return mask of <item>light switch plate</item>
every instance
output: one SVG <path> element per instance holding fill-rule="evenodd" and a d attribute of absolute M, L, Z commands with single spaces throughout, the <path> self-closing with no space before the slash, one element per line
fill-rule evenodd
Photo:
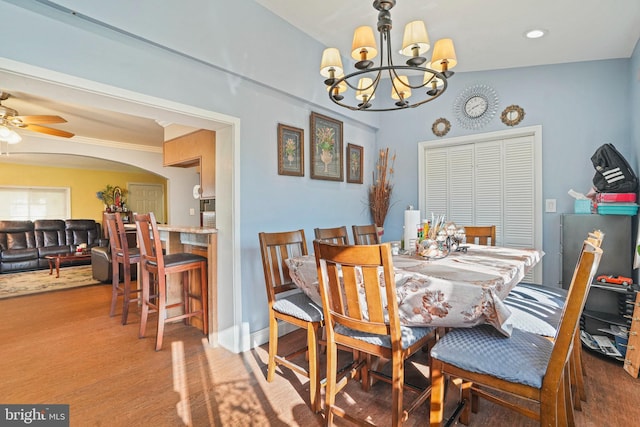
<path fill-rule="evenodd" d="M 195 210 L 194 208 L 190 208 L 189 210 L 189 214 L 192 216 L 195 215 Z"/>
<path fill-rule="evenodd" d="M 545 212 L 550 213 L 556 212 L 556 199 L 546 199 L 545 202 Z"/>

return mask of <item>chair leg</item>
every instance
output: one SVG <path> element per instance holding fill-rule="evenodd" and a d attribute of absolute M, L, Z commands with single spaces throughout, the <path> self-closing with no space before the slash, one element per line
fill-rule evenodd
<path fill-rule="evenodd" d="M 126 325 L 128 318 L 129 307 L 131 300 L 131 266 L 123 264 L 124 283 L 123 300 L 122 325 Z"/>
<path fill-rule="evenodd" d="M 461 390 L 461 400 L 465 401 L 465 405 L 459 419 L 461 424 L 465 425 L 469 425 L 470 419 L 470 411 L 472 403 L 472 399 L 476 398 L 475 399 L 477 405 L 478 396 L 472 394 L 472 387 L 473 383 L 463 381 L 460 386 Z"/>
<path fill-rule="evenodd" d="M 118 263 L 112 262 L 112 297 L 110 311 L 110 317 L 114 317 L 119 291 L 119 272 Z"/>
<path fill-rule="evenodd" d="M 192 312 L 192 304 L 189 297 L 190 291 L 190 279 L 189 277 L 190 271 L 184 271 L 181 275 L 182 302 L 183 304 L 183 313 L 187 314 Z M 183 321 L 185 325 L 191 325 L 191 317 L 185 317 Z"/>
<path fill-rule="evenodd" d="M 142 278 L 142 300 L 141 315 L 139 333 L 139 338 L 143 338 L 146 332 L 146 328 L 149 312 L 150 297 L 151 277 L 151 273 L 143 270 L 141 274 Z"/>
<path fill-rule="evenodd" d="M 393 354 L 392 359 L 392 370 L 393 374 L 392 383 L 392 425 L 397 426 L 401 425 L 403 421 L 407 418 L 407 414 L 403 411 L 403 395 L 404 373 L 404 363 L 401 354 Z"/>
<path fill-rule="evenodd" d="M 579 328 L 574 337 L 574 341 L 572 353 L 572 356 L 576 372 L 576 383 L 577 393 L 579 396 L 580 400 L 585 401 L 587 400 L 586 393 L 584 377 L 584 372 L 581 359 L 582 345 L 579 336 Z"/>
<path fill-rule="evenodd" d="M 430 414 L 430 426 L 441 426 L 443 421 L 444 413 L 444 391 L 445 379 L 442 370 L 442 362 L 435 359 L 431 358 L 431 383 L 432 389 L 431 393 Z"/>
<path fill-rule="evenodd" d="M 269 330 L 270 337 L 269 338 L 269 355 L 267 377 L 267 382 L 272 382 L 275 374 L 276 363 L 275 359 L 277 354 L 278 346 L 278 325 L 277 320 L 271 312 L 269 321 L 270 325 Z"/>
<path fill-rule="evenodd" d="M 320 365 L 318 346 L 318 336 L 319 330 L 317 324 L 309 323 L 307 330 L 308 351 L 309 361 L 308 360 L 309 368 L 309 376 L 310 398 L 311 409 L 316 413 L 320 412 L 322 408 L 320 397 L 320 384 L 319 363 Z"/>
<path fill-rule="evenodd" d="M 333 408 L 335 404 L 335 395 L 337 391 L 337 347 L 335 343 L 327 340 L 327 346 L 326 350 L 327 354 L 327 360 L 326 364 L 327 368 L 326 375 L 325 402 L 325 426 L 333 426 Z"/>
<path fill-rule="evenodd" d="M 564 398 L 562 407 L 558 410 L 559 414 L 563 413 L 562 417 L 559 415 L 559 419 L 563 419 L 566 421 L 566 425 L 571 426 L 575 426 L 574 413 L 573 411 L 574 409 L 573 403 L 574 399 L 574 392 L 571 386 L 571 375 L 570 370 L 573 369 L 569 366 L 565 367 L 565 372 L 563 376 L 563 383 L 564 391 L 563 396 L 559 396 Z"/>
<path fill-rule="evenodd" d="M 208 272 L 207 263 L 203 262 L 200 267 L 200 273 L 201 275 L 200 280 L 201 288 L 200 292 L 201 298 L 202 317 L 203 327 L 203 333 L 208 336 L 209 331 L 208 298 Z"/>
<path fill-rule="evenodd" d="M 162 274 L 158 274 L 158 298 L 157 302 L 158 310 L 158 322 L 156 340 L 156 344 L 155 348 L 157 352 L 160 350 L 162 346 L 164 329 L 165 324 L 165 320 L 167 316 L 166 299 L 166 275 Z"/>

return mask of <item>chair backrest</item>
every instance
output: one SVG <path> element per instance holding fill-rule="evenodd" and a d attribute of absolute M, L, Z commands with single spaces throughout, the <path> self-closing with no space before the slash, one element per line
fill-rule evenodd
<path fill-rule="evenodd" d="M 117 257 L 121 256 L 124 262 L 130 262 L 129 257 L 129 244 L 125 228 L 120 213 L 104 213 L 103 216 L 107 228 L 112 259 L 114 261 L 116 261 Z"/>
<path fill-rule="evenodd" d="M 573 276 L 567 297 L 567 301 L 562 312 L 560 325 L 556 334 L 552 352 L 543 382 L 542 388 L 557 386 L 562 378 L 562 372 L 568 360 L 578 326 L 580 316 L 585 304 L 589 288 L 597 270 L 603 253 L 601 248 L 586 240 L 583 245 Z"/>
<path fill-rule="evenodd" d="M 349 245 L 348 231 L 346 226 L 340 226 L 342 227 L 328 228 L 315 228 L 314 230 L 315 238 L 324 242 L 326 242 L 345 245 Z"/>
<path fill-rule="evenodd" d="M 275 300 L 275 296 L 279 293 L 291 290 L 297 288 L 290 276 L 288 267 L 286 263 L 287 259 L 298 256 L 308 255 L 305 235 L 304 230 L 300 230 L 268 233 L 264 232 L 259 232 L 259 240 L 268 299 L 270 306 Z"/>
<path fill-rule="evenodd" d="M 496 246 L 496 228 L 495 224 L 490 226 L 464 226 L 466 238 L 467 243 L 483 245 L 490 246 Z"/>
<path fill-rule="evenodd" d="M 352 226 L 354 241 L 355 245 L 363 245 L 380 244 L 380 238 L 375 224 L 371 224 L 369 225 L 354 225 Z"/>
<path fill-rule="evenodd" d="M 321 242 L 317 240 L 313 242 L 318 272 L 319 288 L 322 300 L 328 339 L 334 339 L 334 329 L 338 324 L 350 329 L 375 334 L 391 336 L 392 347 L 401 346 L 401 334 L 392 257 L 389 244 L 344 246 Z"/>
<path fill-rule="evenodd" d="M 153 269 L 157 268 L 159 272 L 164 271 L 164 259 L 162 249 L 162 243 L 159 234 L 155 217 L 153 212 L 146 214 L 135 214 L 134 218 L 138 240 L 138 245 L 140 250 L 141 264 L 147 267 L 151 266 Z"/>

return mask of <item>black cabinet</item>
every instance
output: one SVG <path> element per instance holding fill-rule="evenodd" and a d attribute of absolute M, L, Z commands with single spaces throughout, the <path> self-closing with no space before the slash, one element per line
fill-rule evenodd
<path fill-rule="evenodd" d="M 602 245 L 603 253 L 596 275 L 615 275 L 632 277 L 633 261 L 632 217 L 619 215 L 588 215 L 573 214 L 561 216 L 562 285 L 565 289 L 569 287 L 573 273 L 583 241 L 592 230 L 601 230 L 605 235 Z M 580 329 L 594 336 L 605 336 L 611 340 L 611 346 L 615 341 L 615 335 L 607 331 L 621 327 L 630 332 L 635 336 L 640 328 L 637 321 L 633 320 L 638 298 L 638 285 L 627 286 L 593 282 L 580 321 Z M 630 353 L 627 347 L 619 347 L 622 354 L 626 350 L 626 357 L 609 354 L 585 344 L 585 348 L 604 354 L 625 363 L 625 370 L 636 377 L 638 361 L 631 363 L 630 357 L 635 360 L 637 351 Z"/>
<path fill-rule="evenodd" d="M 605 235 L 602 245 L 603 255 L 596 276 L 602 274 L 621 275 L 631 278 L 633 257 L 632 226 L 632 217 L 620 215 L 574 214 L 566 214 L 561 216 L 561 233 L 562 271 L 562 287 L 568 290 L 583 242 L 587 237 L 588 233 L 594 230 L 601 230 Z"/>

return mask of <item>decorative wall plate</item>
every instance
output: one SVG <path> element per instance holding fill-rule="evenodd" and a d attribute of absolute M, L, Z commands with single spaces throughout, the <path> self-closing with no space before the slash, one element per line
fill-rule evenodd
<path fill-rule="evenodd" d="M 439 118 L 434 121 L 434 122 L 432 126 L 432 130 L 433 134 L 440 137 L 445 135 L 450 131 L 451 125 L 449 121 L 445 118 Z"/>
<path fill-rule="evenodd" d="M 453 109 L 454 115 L 461 126 L 467 129 L 477 129 L 486 125 L 496 114 L 498 105 L 498 96 L 496 92 L 492 87 L 482 84 L 467 87 L 459 94 L 454 102 Z"/>
<path fill-rule="evenodd" d="M 504 124 L 508 126 L 514 126 L 520 123 L 523 119 L 525 115 L 524 110 L 520 106 L 516 105 L 510 105 L 504 109 L 501 115 L 501 119 Z"/>

